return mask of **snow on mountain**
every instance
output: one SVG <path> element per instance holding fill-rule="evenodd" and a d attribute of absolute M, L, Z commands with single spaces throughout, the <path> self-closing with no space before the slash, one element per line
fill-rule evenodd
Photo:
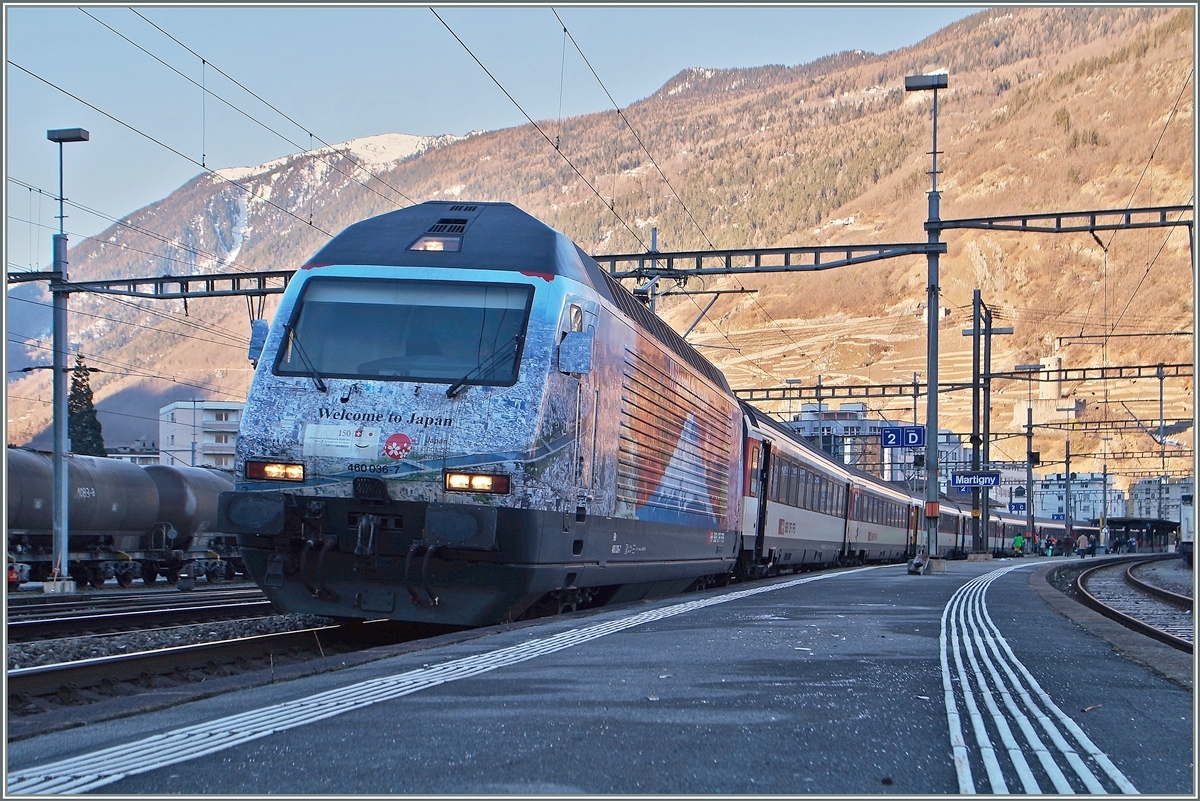
<path fill-rule="evenodd" d="M 338 153 L 348 153 L 365 168 L 378 169 L 432 149 L 450 144 L 463 138 L 452 135 L 422 136 L 398 133 L 387 133 L 352 140 L 282 157 L 256 166 L 223 168 L 215 171 L 218 176 L 233 181 L 239 181 L 274 170 L 302 157 L 317 157 Z"/>

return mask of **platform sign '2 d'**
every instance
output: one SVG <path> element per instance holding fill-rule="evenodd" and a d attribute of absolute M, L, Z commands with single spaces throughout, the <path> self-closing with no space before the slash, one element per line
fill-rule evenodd
<path fill-rule="evenodd" d="M 885 448 L 925 447 L 925 428 L 921 426 L 899 426 L 880 429 L 881 446 Z"/>

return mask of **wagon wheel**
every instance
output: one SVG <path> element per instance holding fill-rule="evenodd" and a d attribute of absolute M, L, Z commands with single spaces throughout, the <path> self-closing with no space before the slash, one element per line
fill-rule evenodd
<path fill-rule="evenodd" d="M 152 564 L 143 564 L 141 572 L 142 578 L 146 586 L 153 586 L 156 582 L 159 574 L 156 566 Z"/>
<path fill-rule="evenodd" d="M 163 572 L 167 580 L 170 585 L 177 585 L 181 571 L 181 567 L 167 567 Z"/>
<path fill-rule="evenodd" d="M 93 587 L 98 589 L 103 587 L 106 580 L 102 571 L 97 568 L 88 568 L 86 572 L 87 582 Z"/>
<path fill-rule="evenodd" d="M 126 572 L 117 573 L 116 577 L 119 587 L 126 588 L 132 585 L 134 576 L 132 571 L 124 571 Z"/>
<path fill-rule="evenodd" d="M 211 568 L 204 571 L 204 576 L 207 582 L 211 584 L 217 583 L 224 576 L 224 571 L 217 568 Z"/>
<path fill-rule="evenodd" d="M 225 562 L 225 579 L 233 581 L 237 575 L 237 571 L 232 562 Z"/>

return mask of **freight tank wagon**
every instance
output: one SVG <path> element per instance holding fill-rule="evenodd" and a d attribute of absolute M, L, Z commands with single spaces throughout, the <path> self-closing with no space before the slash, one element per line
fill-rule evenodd
<path fill-rule="evenodd" d="M 683 590 L 704 577 L 729 573 L 739 551 L 741 412 L 723 376 L 568 239 L 510 204 L 428 202 L 351 225 L 303 265 L 289 285 L 267 336 L 242 419 L 236 454 L 237 489 L 221 496 L 220 525 L 235 532 L 250 574 L 279 609 L 343 618 L 381 618 L 455 625 L 482 625 L 533 614 Z"/>
<path fill-rule="evenodd" d="M 218 495 L 233 488 L 233 482 L 219 471 L 202 468 L 150 465 L 142 467 L 120 460 L 67 454 L 68 568 L 75 582 L 99 587 L 112 577 L 124 588 L 139 578 L 152 585 L 161 574 L 174 584 L 185 569 L 213 581 L 234 577 L 242 568 L 233 536 L 215 530 Z M 51 454 L 10 447 L 7 451 L 7 546 L 9 563 L 17 570 L 19 580 L 46 581 L 53 573 L 53 467 Z"/>

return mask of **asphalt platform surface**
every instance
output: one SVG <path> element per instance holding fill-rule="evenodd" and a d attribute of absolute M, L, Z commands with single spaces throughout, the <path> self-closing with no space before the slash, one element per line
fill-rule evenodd
<path fill-rule="evenodd" d="M 898 566 L 806 574 L 441 638 L 420 650 L 386 653 L 339 670 L 243 689 L 175 707 L 8 742 L 7 793 L 43 791 L 129 795 L 574 794 L 904 794 L 1126 792 L 1195 796 L 1193 657 L 1125 630 L 1062 595 L 1045 581 L 1048 570 L 1073 560 L 1037 558 L 948 563 L 946 572 L 915 576 Z"/>

